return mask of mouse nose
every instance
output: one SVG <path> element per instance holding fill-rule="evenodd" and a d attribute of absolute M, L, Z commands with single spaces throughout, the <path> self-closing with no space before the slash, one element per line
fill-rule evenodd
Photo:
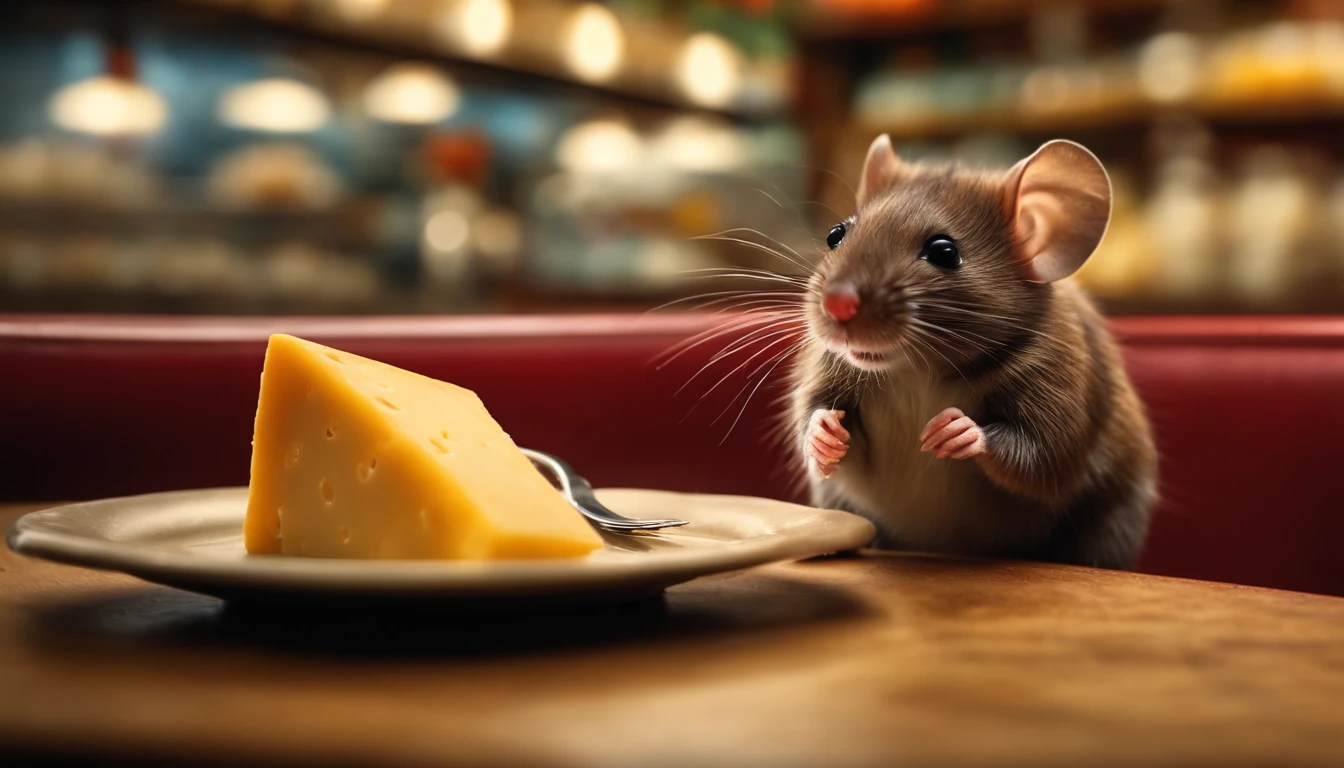
<path fill-rule="evenodd" d="M 841 284 L 828 287 L 823 296 L 822 306 L 827 315 L 838 321 L 843 322 L 850 320 L 858 314 L 860 303 L 859 296 L 856 289 L 850 284 Z"/>

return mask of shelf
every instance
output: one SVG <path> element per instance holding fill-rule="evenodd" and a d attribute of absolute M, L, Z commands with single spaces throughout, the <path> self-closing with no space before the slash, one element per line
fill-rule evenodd
<path fill-rule="evenodd" d="M 366 248 L 374 244 L 371 222 L 378 209 L 378 201 L 370 199 L 352 199 L 323 210 L 229 209 L 200 204 L 173 202 L 120 206 L 83 200 L 42 200 L 0 196 L 0 228 L 17 232 L 59 235 L 89 234 L 110 235 L 124 234 L 234 238 L 239 236 L 248 242 L 298 240 L 336 247 Z"/>
<path fill-rule="evenodd" d="M 541 87 L 600 95 L 632 107 L 684 110 L 716 115 L 734 121 L 758 121 L 779 118 L 787 107 L 787 96 L 781 82 L 779 104 L 761 103 L 759 96 L 722 108 L 696 104 L 682 95 L 668 77 L 674 66 L 674 52 L 688 32 L 667 24 L 626 24 L 626 52 L 632 52 L 621 72 L 606 82 L 586 82 L 565 72 L 555 57 L 557 26 L 574 4 L 557 0 L 545 0 L 514 7 L 514 37 L 502 52 L 491 56 L 472 56 L 443 42 L 424 19 L 400 15 L 385 21 L 342 22 L 329 13 L 318 13 L 300 3 L 261 3 L 244 0 L 153 0 L 158 3 L 201 15 L 202 20 L 218 34 L 221 21 L 242 20 L 259 30 L 279 32 L 296 39 L 332 44 L 387 56 L 443 63 L 509 90 Z M 414 10 L 436 7 L 431 3 L 411 3 L 390 8 Z M 524 11 L 542 18 L 540 23 L 523 25 Z M 761 72 L 743 72 L 745 81 L 759 80 Z"/>
<path fill-rule="evenodd" d="M 829 9 L 818 9 L 812 4 L 793 21 L 793 31 L 796 40 L 803 45 L 826 45 L 889 41 L 894 38 L 979 29 L 1027 21 L 1036 8 L 1050 5 L 1044 0 L 928 0 L 912 4 L 912 9 L 858 14 L 841 14 Z M 1171 4 L 1190 0 L 1078 0 L 1089 15 L 1131 16 L 1155 12 Z"/>
<path fill-rule="evenodd" d="M 859 118 L 852 126 L 853 133 L 870 137 L 886 132 L 896 141 L 952 138 L 977 133 L 1015 133 L 1029 135 L 1106 131 L 1138 127 L 1166 117 L 1191 117 L 1223 126 L 1285 126 L 1344 120 L 1344 95 L 1284 95 L 1278 98 L 1249 101 L 1196 101 L 1181 105 L 1163 105 L 1137 101 L 1100 109 L 1037 112 L 1033 113 L 1005 110 L 968 115 L 933 116 L 913 121 L 890 121 Z"/>

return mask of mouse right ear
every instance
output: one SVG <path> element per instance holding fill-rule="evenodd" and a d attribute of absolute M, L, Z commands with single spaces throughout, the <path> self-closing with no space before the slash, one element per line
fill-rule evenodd
<path fill-rule="evenodd" d="M 1108 227 L 1111 211 L 1111 184 L 1103 165 L 1089 150 L 1071 141 L 1053 139 L 1011 169 L 1005 192 L 1022 258 L 1032 281 L 1045 283 L 1062 279 L 1076 272 L 1099 245 Z"/>
<path fill-rule="evenodd" d="M 901 160 L 894 150 L 888 134 L 882 134 L 875 139 L 870 146 L 864 164 L 856 197 L 858 206 L 862 207 L 873 195 L 889 186 L 896 176 L 901 164 Z"/>

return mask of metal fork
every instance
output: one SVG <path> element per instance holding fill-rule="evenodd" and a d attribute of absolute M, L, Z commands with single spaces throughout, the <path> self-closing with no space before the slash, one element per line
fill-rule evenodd
<path fill-rule="evenodd" d="M 629 533 L 683 526 L 691 521 L 670 519 L 652 520 L 636 520 L 619 515 L 607 508 L 598 501 L 590 484 L 562 459 L 550 454 L 525 448 L 521 451 L 536 465 L 551 477 L 574 507 L 595 526 L 603 530 L 620 533 Z"/>

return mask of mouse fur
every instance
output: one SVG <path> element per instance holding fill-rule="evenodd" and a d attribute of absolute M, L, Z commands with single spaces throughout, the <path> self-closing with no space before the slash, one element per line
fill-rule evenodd
<path fill-rule="evenodd" d="M 863 170 L 855 216 L 843 223 L 843 237 L 812 274 L 806 297 L 807 336 L 791 373 L 788 427 L 816 506 L 848 510 L 872 520 L 879 531 L 876 547 L 1048 561 L 1118 569 L 1132 568 L 1145 542 L 1157 493 L 1157 456 L 1148 418 L 1105 320 L 1083 291 L 1067 279 L 1095 251 L 1110 218 L 1110 184 L 1099 160 L 1073 142 L 1052 141 L 1009 170 L 993 171 L 905 163 L 884 135 L 873 142 Z M 956 269 L 939 268 L 920 255 L 933 237 L 952 239 L 962 259 Z M 850 291 L 857 308 L 835 317 L 825 304 L 840 290 Z"/>

